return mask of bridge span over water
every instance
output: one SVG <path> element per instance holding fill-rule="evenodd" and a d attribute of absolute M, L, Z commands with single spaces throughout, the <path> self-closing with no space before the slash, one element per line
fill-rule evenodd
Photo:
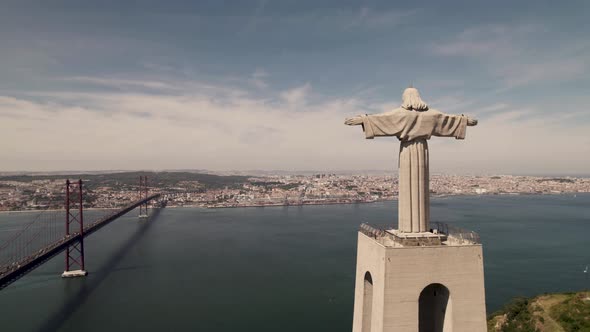
<path fill-rule="evenodd" d="M 63 251 L 66 252 L 64 277 L 86 275 L 84 256 L 84 238 L 138 207 L 140 207 L 140 218 L 147 217 L 147 203 L 156 200 L 162 195 L 158 194 L 147 195 L 147 178 L 140 180 L 139 199 L 118 210 L 106 210 L 106 215 L 96 217 L 90 222 L 84 223 L 82 180 L 75 183 L 66 182 L 66 198 L 65 211 L 54 213 L 49 215 L 54 217 L 58 215 L 63 217 L 65 212 L 65 234 L 59 235 L 55 228 L 61 223 L 38 217 L 44 214 L 39 214 L 31 221 L 27 223 L 11 238 L 4 243 L 0 243 L 0 290 L 14 282 Z M 73 195 L 78 198 L 71 199 Z"/>

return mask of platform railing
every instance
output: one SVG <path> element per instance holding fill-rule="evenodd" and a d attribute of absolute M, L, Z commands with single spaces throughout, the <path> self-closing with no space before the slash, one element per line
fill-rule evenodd
<path fill-rule="evenodd" d="M 459 227 L 453 226 L 446 223 L 440 222 L 431 222 L 432 231 L 442 234 L 447 235 L 449 241 L 460 244 L 481 244 L 481 240 L 479 234 L 473 231 L 466 230 Z"/>
<path fill-rule="evenodd" d="M 360 226 L 360 232 L 368 236 L 377 239 L 375 238 L 386 236 L 387 233 L 384 230 L 376 228 L 368 224 L 364 223 L 363 222 Z"/>
<path fill-rule="evenodd" d="M 481 240 L 479 234 L 475 232 L 467 230 L 441 222 L 431 222 L 431 232 L 435 234 L 440 234 L 445 236 L 442 244 L 455 245 L 464 245 L 481 244 Z M 382 229 L 377 228 L 363 222 L 360 226 L 359 231 L 364 234 L 381 242 L 385 240 L 388 242 L 390 241 L 399 242 L 399 239 L 397 239 L 391 234 Z M 417 239 L 412 240 L 419 242 L 415 245 L 431 245 L 432 241 L 428 239 L 424 239 L 423 244 L 418 237 Z"/>

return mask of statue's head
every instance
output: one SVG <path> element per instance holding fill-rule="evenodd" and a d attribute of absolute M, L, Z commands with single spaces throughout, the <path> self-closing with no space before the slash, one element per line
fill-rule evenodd
<path fill-rule="evenodd" d="M 416 88 L 410 87 L 404 90 L 402 97 L 402 103 L 401 107 L 407 110 L 424 111 L 428 110 L 428 106 L 421 98 L 419 92 Z"/>

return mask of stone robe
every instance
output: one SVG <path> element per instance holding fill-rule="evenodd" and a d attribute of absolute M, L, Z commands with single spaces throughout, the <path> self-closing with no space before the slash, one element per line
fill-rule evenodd
<path fill-rule="evenodd" d="M 399 165 L 399 188 L 398 229 L 403 232 L 419 233 L 429 231 L 429 157 L 427 141 L 431 136 L 452 137 L 459 139 L 464 139 L 466 133 L 467 117 L 462 115 L 448 115 L 432 109 L 424 111 L 416 111 L 399 108 L 392 111 L 379 114 L 362 116 L 363 121 L 362 125 L 367 139 L 371 139 L 377 136 L 395 136 L 400 140 Z"/>

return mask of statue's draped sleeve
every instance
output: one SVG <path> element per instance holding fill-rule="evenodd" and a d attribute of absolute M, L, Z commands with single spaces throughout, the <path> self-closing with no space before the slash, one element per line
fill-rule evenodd
<path fill-rule="evenodd" d="M 467 117 L 460 115 L 451 115 L 442 113 L 436 110 L 430 110 L 418 112 L 405 110 L 400 108 L 392 111 L 379 114 L 366 115 L 362 115 L 362 125 L 367 139 L 371 139 L 377 136 L 395 136 L 404 141 L 414 140 L 419 138 L 430 139 L 431 136 L 452 137 L 459 139 L 464 139 L 466 133 Z"/>
<path fill-rule="evenodd" d="M 467 117 L 463 115 L 452 115 L 441 113 L 437 111 L 437 118 L 432 135 L 436 136 L 445 137 L 454 137 L 457 139 L 464 139 L 466 134 L 467 121 Z"/>
<path fill-rule="evenodd" d="M 379 114 L 367 115 L 362 115 L 363 122 L 362 125 L 367 139 L 371 139 L 377 136 L 398 136 L 404 128 L 404 117 L 402 113 L 393 111 Z"/>

